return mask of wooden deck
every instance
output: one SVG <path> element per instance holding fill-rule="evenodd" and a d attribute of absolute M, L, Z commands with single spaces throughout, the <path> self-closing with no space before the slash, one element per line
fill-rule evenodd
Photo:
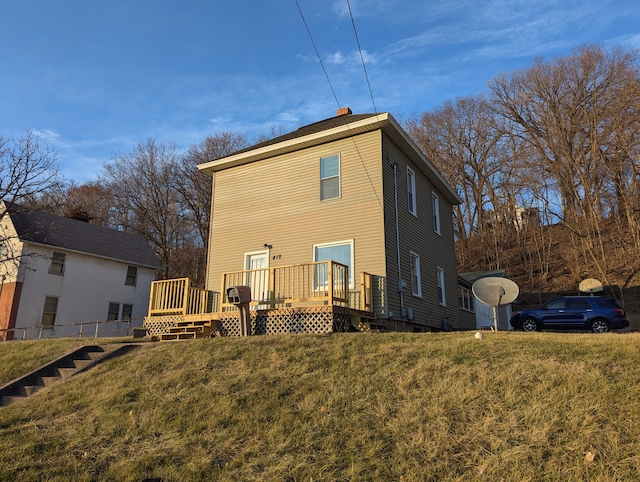
<path fill-rule="evenodd" d="M 345 320 L 351 313 L 358 319 L 375 319 L 372 300 L 372 275 L 360 272 L 358 287 L 350 286 L 348 266 L 332 261 L 223 273 L 221 283 L 221 293 L 191 287 L 188 278 L 152 282 L 150 297 L 149 316 L 144 320 L 150 334 L 159 334 L 164 339 L 190 339 L 209 335 L 214 332 L 233 335 L 236 331 L 233 325 L 239 322 L 238 307 L 227 300 L 225 294 L 228 288 L 235 286 L 249 286 L 251 290 L 250 310 L 255 332 L 306 332 L 322 332 L 346 329 Z"/>

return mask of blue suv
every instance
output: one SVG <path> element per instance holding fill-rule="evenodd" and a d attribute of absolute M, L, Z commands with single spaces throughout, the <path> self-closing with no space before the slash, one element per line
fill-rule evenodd
<path fill-rule="evenodd" d="M 595 333 L 605 333 L 613 329 L 621 329 L 629 326 L 629 322 L 626 317 L 624 309 L 613 299 L 609 298 L 586 296 L 559 297 L 535 309 L 530 309 L 514 312 L 510 322 L 514 329 L 528 331 L 537 331 L 544 329 L 590 330 Z"/>

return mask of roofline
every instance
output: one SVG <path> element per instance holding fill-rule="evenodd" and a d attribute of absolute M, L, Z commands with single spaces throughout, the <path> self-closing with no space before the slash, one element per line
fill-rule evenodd
<path fill-rule="evenodd" d="M 415 162 L 418 167 L 427 167 L 423 171 L 437 186 L 452 204 L 461 204 L 462 200 L 454 189 L 427 158 L 399 124 L 390 114 L 385 112 L 373 115 L 365 119 L 352 122 L 346 122 L 342 125 L 329 129 L 257 148 L 204 163 L 197 166 L 199 170 L 211 174 L 226 169 L 254 162 L 306 148 L 374 131 L 379 129 L 395 142 L 402 149 L 405 154 Z"/>
<path fill-rule="evenodd" d="M 78 250 L 71 249 L 50 244 L 41 243 L 23 239 L 18 236 L 16 238 L 23 244 L 37 246 L 55 250 L 56 251 L 61 251 L 79 254 L 96 258 L 119 262 L 152 269 L 157 270 L 162 269 L 162 265 L 154 266 L 122 259 L 105 256 Z"/>

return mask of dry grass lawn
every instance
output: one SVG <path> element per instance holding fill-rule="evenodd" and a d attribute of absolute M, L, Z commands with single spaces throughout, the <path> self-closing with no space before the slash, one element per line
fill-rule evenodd
<path fill-rule="evenodd" d="M 460 481 L 579 481 L 640 480 L 640 334 L 487 333 L 477 341 L 471 332 L 430 334 L 377 334 L 291 335 L 209 339 L 185 342 L 149 343 L 124 356 L 44 390 L 22 402 L 0 409 L 0 480 L 140 481 L 154 476 L 165 481 L 412 481 L 435 480 Z M 0 343 L 0 364 L 14 368 L 37 357 L 40 364 L 49 341 Z"/>

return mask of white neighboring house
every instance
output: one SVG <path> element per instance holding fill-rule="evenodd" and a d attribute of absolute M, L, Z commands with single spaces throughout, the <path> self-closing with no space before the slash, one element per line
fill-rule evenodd
<path fill-rule="evenodd" d="M 121 324 L 101 323 L 97 331 L 95 321 L 142 320 L 147 312 L 151 281 L 156 279 L 156 271 L 161 265 L 149 244 L 140 236 L 89 224 L 84 222 L 0 202 L 0 340 L 80 336 L 80 330 L 84 329 L 83 336 L 121 336 L 127 333 L 114 329 Z M 91 322 L 87 327 L 80 324 Z"/>
<path fill-rule="evenodd" d="M 494 325 L 494 316 L 493 307 L 486 304 L 476 298 L 474 301 L 474 305 L 477 329 L 493 329 Z M 495 270 L 493 271 L 475 272 L 459 273 L 459 277 L 465 280 L 472 285 L 476 281 L 482 278 L 493 277 L 507 278 L 506 270 Z M 497 314 L 499 331 L 508 330 L 514 330 L 509 323 L 513 313 L 511 304 L 498 306 Z"/>

